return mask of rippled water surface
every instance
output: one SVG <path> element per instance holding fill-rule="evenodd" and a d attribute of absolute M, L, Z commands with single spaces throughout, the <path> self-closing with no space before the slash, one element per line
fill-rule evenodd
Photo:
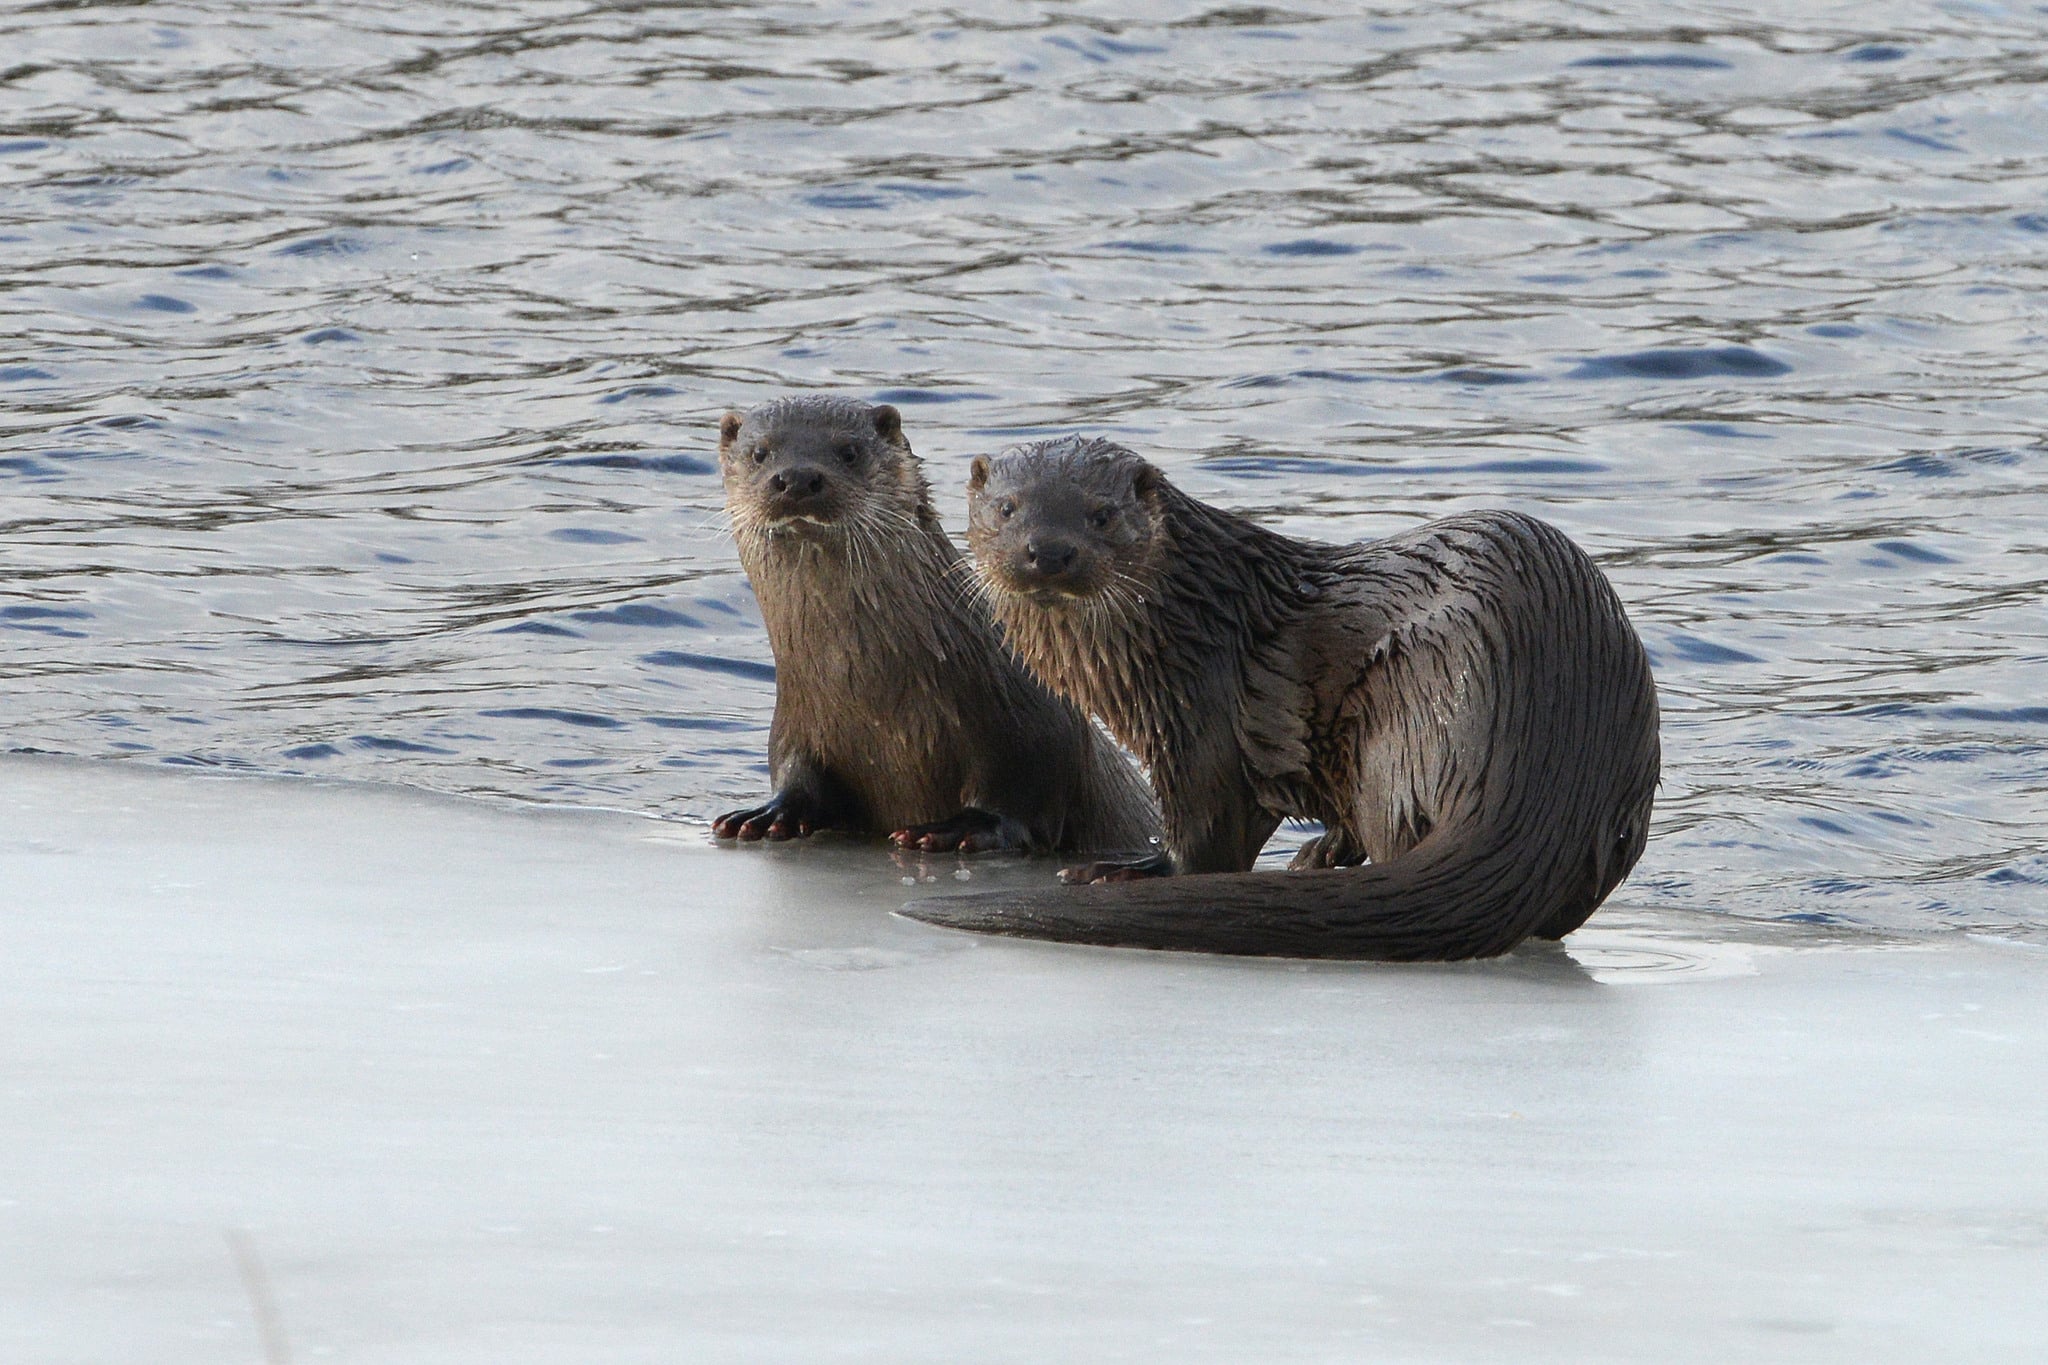
<path fill-rule="evenodd" d="M 1607 566 L 1650 644 L 1665 698 L 1666 771 L 1656 835 L 1625 899 L 2048 936 L 2048 307 L 2048 4 L 1513 3 L 1241 6 L 1000 3 L 918 9 L 864 5 L 26 4 L 1 17 L 0 669 L 6 746 L 347 777 L 703 818 L 761 790 L 773 675 L 757 612 L 720 525 L 712 446 L 718 413 L 802 386 L 897 402 L 956 526 L 967 458 L 1041 432 L 1102 431 L 1156 458 L 1190 491 L 1302 536 L 1369 537 L 1456 509 L 1507 504 L 1557 521 Z"/>

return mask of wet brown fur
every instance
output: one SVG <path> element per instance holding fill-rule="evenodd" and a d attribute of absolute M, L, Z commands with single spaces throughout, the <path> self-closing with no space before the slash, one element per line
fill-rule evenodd
<path fill-rule="evenodd" d="M 895 836 L 898 843 L 926 848 L 1143 849 L 1157 832 L 1156 811 L 1143 782 L 1125 757 L 1072 705 L 1052 695 L 1005 651 L 997 628 L 972 596 L 969 568 L 933 512 L 927 483 L 894 408 L 824 395 L 801 395 L 724 417 L 719 455 L 734 538 L 759 603 L 777 666 L 777 692 L 768 753 L 775 795 L 763 806 L 722 815 L 713 827 L 722 837 L 785 838 L 829 828 Z"/>
<path fill-rule="evenodd" d="M 1015 652 L 1054 689 L 1099 717 L 1147 766 L 1160 801 L 1172 871 L 1207 875 L 918 902 L 904 913 L 954 927 L 1089 943 L 1265 955 L 1385 959 L 1451 959 L 1497 955 L 1529 936 L 1560 937 L 1579 926 L 1632 868 L 1643 848 L 1659 766 L 1656 694 L 1642 646 L 1604 575 L 1562 532 L 1511 511 L 1456 515 L 1380 541 L 1338 546 L 1288 538 L 1185 496 L 1142 458 L 1113 443 L 1071 438 L 976 461 L 970 488 L 970 546 L 992 608 Z M 1326 828 L 1285 874 L 1246 871 L 1283 818 L 1319 820 Z"/>

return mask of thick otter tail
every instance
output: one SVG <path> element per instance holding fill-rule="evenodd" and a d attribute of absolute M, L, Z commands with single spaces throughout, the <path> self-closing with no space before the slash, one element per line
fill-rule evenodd
<path fill-rule="evenodd" d="M 1558 938 L 1576 928 L 1623 878 L 1643 850 L 1646 819 L 1635 817 L 1606 837 L 1569 848 L 1559 839 L 1473 839 L 1469 831 L 1440 829 L 1388 864 L 1314 871 L 1205 874 L 1067 888 L 924 899 L 905 905 L 900 913 L 926 923 L 978 932 L 1083 944 L 1254 956 L 1391 961 L 1444 961 L 1495 956 L 1533 935 Z"/>

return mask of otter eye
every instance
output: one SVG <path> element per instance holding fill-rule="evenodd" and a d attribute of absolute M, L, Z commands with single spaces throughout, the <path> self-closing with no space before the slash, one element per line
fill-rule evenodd
<path fill-rule="evenodd" d="M 1011 518 L 1016 510 L 1016 503 L 1014 499 L 1008 498 L 1002 498 L 995 505 L 995 509 L 1000 517 L 1007 519 Z"/>
<path fill-rule="evenodd" d="M 1114 505 L 1107 505 L 1096 508 L 1088 514 L 1088 521 L 1091 526 L 1099 530 L 1107 527 L 1116 518 L 1116 509 Z"/>
<path fill-rule="evenodd" d="M 751 452 L 751 457 L 754 464 L 758 465 L 764 463 L 769 453 L 768 447 L 764 444 L 754 446 Z"/>
<path fill-rule="evenodd" d="M 856 462 L 859 452 L 857 445 L 851 441 L 839 441 L 834 448 L 834 452 L 843 464 L 850 466 Z"/>

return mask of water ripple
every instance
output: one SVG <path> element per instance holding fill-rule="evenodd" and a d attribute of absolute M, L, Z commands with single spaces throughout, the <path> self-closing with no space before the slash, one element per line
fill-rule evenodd
<path fill-rule="evenodd" d="M 2043 521 L 2048 339 L 2037 306 L 2048 165 L 2048 66 L 2033 13 L 1896 7 L 1835 17 L 1760 5 L 1399 4 L 1349 10 L 1125 6 L 1115 17 L 1043 3 L 873 10 L 529 3 L 257 7 L 38 6 L 0 19 L 18 49 L 0 154 L 6 432 L 0 455 L 0 661 L 8 744 L 189 765 L 370 777 L 527 800 L 594 800 L 699 818 L 760 791 L 774 669 L 717 511 L 717 416 L 791 387 L 828 387 L 899 404 L 954 525 L 966 457 L 1003 443 L 1082 427 L 1133 442 L 1196 492 L 1305 535 L 1376 535 L 1458 508 L 1510 503 L 1557 519 L 1609 566 L 1656 656 L 1668 714 L 1659 829 L 1631 895 L 1900 925 L 2044 926 Z"/>

